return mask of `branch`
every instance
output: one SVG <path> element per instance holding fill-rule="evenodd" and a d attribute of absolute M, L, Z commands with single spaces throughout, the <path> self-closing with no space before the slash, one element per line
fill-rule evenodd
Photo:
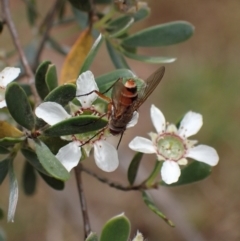
<path fill-rule="evenodd" d="M 30 66 L 25 55 L 20 43 L 19 37 L 12 19 L 11 14 L 9 8 L 9 1 L 7 0 L 1 0 L 2 9 L 2 13 L 3 19 L 7 25 L 9 29 L 13 42 L 19 54 L 20 59 L 24 69 L 28 77 L 28 82 L 30 86 L 36 102 L 37 103 L 39 102 L 39 98 L 34 85 L 34 75 Z"/>
<path fill-rule="evenodd" d="M 83 218 L 84 232 L 84 241 L 87 238 L 91 231 L 89 219 L 88 215 L 86 202 L 83 190 L 82 183 L 81 174 L 82 170 L 82 166 L 79 162 L 78 166 L 77 166 L 74 168 L 77 185 L 80 200 L 80 204 Z"/>
<path fill-rule="evenodd" d="M 42 38 L 39 45 L 36 55 L 35 60 L 33 65 L 33 69 L 36 69 L 39 63 L 40 56 L 43 50 L 45 43 L 48 38 L 48 35 L 50 30 L 53 25 L 54 17 L 55 13 L 58 9 L 62 3 L 62 1 L 60 0 L 56 0 L 52 7 L 46 15 L 41 25 L 40 26 L 40 33 L 43 32 Z"/>
<path fill-rule="evenodd" d="M 139 191 L 153 189 L 158 189 L 158 183 L 154 183 L 150 186 L 147 186 L 143 183 L 138 185 L 132 186 L 124 186 L 121 184 L 109 181 L 109 180 L 103 177 L 100 177 L 95 173 L 90 170 L 89 170 L 82 166 L 81 168 L 82 170 L 83 171 L 91 176 L 92 176 L 101 182 L 107 184 L 109 186 L 118 190 L 125 191 Z"/>

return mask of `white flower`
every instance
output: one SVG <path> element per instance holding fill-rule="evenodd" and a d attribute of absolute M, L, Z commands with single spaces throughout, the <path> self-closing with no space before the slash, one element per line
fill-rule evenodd
<path fill-rule="evenodd" d="M 95 161 L 97 166 L 104 171 L 108 172 L 112 172 L 118 167 L 119 163 L 118 156 L 116 148 L 104 140 L 106 136 L 100 135 L 97 140 L 92 140 L 91 143 L 87 144 L 88 146 L 85 151 L 89 153 L 91 148 L 94 147 L 94 155 Z M 60 149 L 59 150 L 56 156 L 63 165 L 69 171 L 78 164 L 82 156 L 81 145 L 87 141 L 86 139 L 82 140 L 78 140 L 76 135 L 70 143 Z M 51 126 L 59 122 L 72 117 L 66 111 L 60 104 L 53 102 L 44 102 L 37 107 L 35 111 L 36 116 L 42 119 Z M 77 80 L 77 95 L 81 95 L 98 89 L 93 75 L 90 71 L 85 71 L 87 72 L 82 73 Z M 92 94 L 81 97 L 77 97 L 84 109 L 85 108 L 90 108 L 93 102 L 97 97 L 96 93 L 92 93 Z"/>
<path fill-rule="evenodd" d="M 187 157 L 194 159 L 200 162 L 203 162 L 211 166 L 216 166 L 219 160 L 219 157 L 215 149 L 211 147 L 206 145 L 202 145 L 194 146 L 198 141 L 188 140 L 187 138 L 197 133 L 200 129 L 203 123 L 201 114 L 196 113 L 189 111 L 183 118 L 178 129 L 172 124 L 170 125 L 166 124 L 165 118 L 160 110 L 153 105 L 151 107 L 151 117 L 152 121 L 157 133 L 150 133 L 151 140 L 141 137 L 136 137 L 129 143 L 129 147 L 133 150 L 145 153 L 155 153 L 159 161 L 164 161 L 161 171 L 162 180 L 166 183 L 170 184 L 178 181 L 181 171 L 179 165 L 187 165 Z"/>
<path fill-rule="evenodd" d="M 20 73 L 20 68 L 10 67 L 5 67 L 0 73 L 0 108 L 6 107 L 5 94 L 6 89 L 7 85 L 15 79 L 17 78 Z"/>

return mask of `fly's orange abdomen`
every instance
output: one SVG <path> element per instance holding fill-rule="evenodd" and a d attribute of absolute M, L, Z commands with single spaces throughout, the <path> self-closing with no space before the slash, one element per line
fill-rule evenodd
<path fill-rule="evenodd" d="M 122 89 L 121 93 L 121 97 L 119 102 L 124 106 L 130 106 L 133 102 L 133 101 L 137 99 L 137 95 L 138 95 L 137 91 L 137 87 L 135 81 L 130 79 L 130 80 L 127 81 L 124 86 L 125 88 Z"/>

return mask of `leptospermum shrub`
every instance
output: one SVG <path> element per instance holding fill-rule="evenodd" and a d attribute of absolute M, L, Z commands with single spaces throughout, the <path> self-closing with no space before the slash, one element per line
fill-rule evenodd
<path fill-rule="evenodd" d="M 119 163 L 125 160 L 119 160 L 117 148 L 107 142 L 108 136 L 121 135 L 129 128 L 134 128 L 139 118 L 138 109 L 157 86 L 164 74 L 164 64 L 175 61 L 174 57 L 138 55 L 138 47 L 159 47 L 177 44 L 186 40 L 192 36 L 194 29 L 190 23 L 183 21 L 163 23 L 132 33 L 131 28 L 136 22 L 144 20 L 150 13 L 150 7 L 144 1 L 112 1 L 108 0 L 82 1 L 73 0 L 65 1 L 56 1 L 40 24 L 37 1 L 25 1 L 29 24 L 38 30 L 37 44 L 31 50 L 32 58 L 27 59 L 19 43 L 19 38 L 11 17 L 7 0 L 2 0 L 3 20 L 0 25 L 4 31 L 14 32 L 12 39 L 23 67 L 5 67 L 0 74 L 0 152 L 1 156 L 0 167 L 0 185 L 8 174 L 10 182 L 9 205 L 7 213 L 7 221 L 13 221 L 18 199 L 18 183 L 14 169 L 14 160 L 20 151 L 24 158 L 23 185 L 26 195 L 32 195 L 36 188 L 36 178 L 41 178 L 54 189 L 64 191 L 64 184 L 75 172 L 84 222 L 83 230 L 87 241 L 127 241 L 130 237 L 130 222 L 124 214 L 117 215 L 108 221 L 103 227 L 101 234 L 97 235 L 90 228 L 84 203 L 84 195 L 80 175 L 85 172 L 120 190 L 137 190 L 141 192 L 144 203 L 170 226 L 175 226 L 156 206 L 147 193 L 149 189 L 187 184 L 201 180 L 210 175 L 212 166 L 218 163 L 219 158 L 215 149 L 206 145 L 197 145 L 197 141 L 187 139 L 199 131 L 203 123 L 201 114 L 187 111 L 181 121 L 175 125 L 167 123 L 157 103 L 151 106 L 150 114 L 155 131 L 150 129 L 149 140 L 136 135 L 129 144 L 130 148 L 136 152 L 133 156 L 127 172 L 129 186 L 124 186 L 101 178 L 84 167 L 89 157 L 93 152 L 96 165 L 104 172 L 111 172 L 118 169 Z M 76 22 L 81 26 L 79 37 L 69 51 L 49 31 L 67 22 Z M 116 69 L 101 76 L 95 76 L 89 69 L 102 44 L 106 44 L 108 54 Z M 156 163 L 154 168 L 140 184 L 135 184 L 135 179 L 144 153 L 155 153 Z M 67 55 L 59 78 L 55 66 L 50 60 L 40 62 L 41 53 L 46 44 L 60 54 Z M 145 81 L 139 78 L 137 71 L 133 72 L 127 62 L 128 58 L 143 62 L 156 64 L 156 72 Z M 145 240 L 139 231 L 132 240 Z M 66 8 L 71 9 L 72 14 L 65 17 L 64 12 Z M 20 80 L 23 76 L 29 81 L 23 84 Z M 4 212 L 0 208 L 1 218 Z"/>

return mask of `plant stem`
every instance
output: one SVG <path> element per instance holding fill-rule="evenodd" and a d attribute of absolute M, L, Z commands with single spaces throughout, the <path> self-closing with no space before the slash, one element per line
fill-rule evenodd
<path fill-rule="evenodd" d="M 31 88 L 31 90 L 35 99 L 36 104 L 39 103 L 39 98 L 34 85 L 34 75 L 31 68 L 25 55 L 22 47 L 20 43 L 19 37 L 15 26 L 13 22 L 9 8 L 9 1 L 7 0 L 1 0 L 2 10 L 2 15 L 3 19 L 6 23 L 8 27 L 14 44 L 19 54 L 20 59 L 22 63 L 24 69 L 28 77 L 28 82 Z"/>
<path fill-rule="evenodd" d="M 109 186 L 118 190 L 125 191 L 139 191 L 153 189 L 157 189 L 158 187 L 158 183 L 152 183 L 151 186 L 146 186 L 145 183 L 139 184 L 140 185 L 130 186 L 124 186 L 121 184 L 109 181 L 108 179 L 101 177 L 100 177 L 95 173 L 89 170 L 82 166 L 82 170 L 91 176 L 92 176 L 101 182 L 107 184 Z"/>
<path fill-rule="evenodd" d="M 81 209 L 83 218 L 84 234 L 84 241 L 90 233 L 91 231 L 89 219 L 88 215 L 86 202 L 83 190 L 81 174 L 82 172 L 82 164 L 79 163 L 78 166 L 77 166 L 74 168 L 77 185 L 80 202 Z"/>

